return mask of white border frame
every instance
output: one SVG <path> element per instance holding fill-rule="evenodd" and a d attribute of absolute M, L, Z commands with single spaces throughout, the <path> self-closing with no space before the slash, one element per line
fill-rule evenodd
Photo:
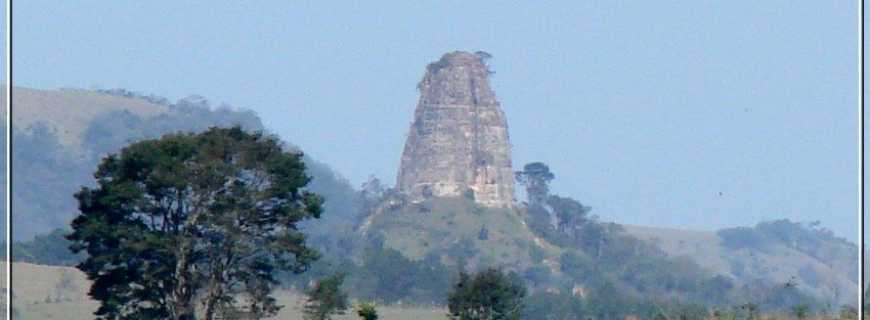
<path fill-rule="evenodd" d="M 5 251 L 6 273 L 5 277 L 6 285 L 5 291 L 6 297 L 5 305 L 6 309 L 5 318 L 11 320 L 12 310 L 12 302 L 11 234 L 12 230 L 11 207 L 11 174 L 12 160 L 11 153 L 12 131 L 11 111 L 12 86 L 12 0 L 6 0 L 6 30 L 5 42 L 6 46 L 4 62 L 6 66 L 5 82 L 6 115 L 5 122 L 6 126 L 5 153 L 6 169 L 4 173 L 6 178 L 5 205 L 5 236 L 6 246 Z M 859 319 L 864 319 L 863 307 L 864 303 L 864 254 L 865 250 L 864 225 L 864 101 L 864 0 L 858 0 L 858 81 L 858 170 L 859 176 L 858 180 L 859 252 L 859 286 L 858 309 Z"/>

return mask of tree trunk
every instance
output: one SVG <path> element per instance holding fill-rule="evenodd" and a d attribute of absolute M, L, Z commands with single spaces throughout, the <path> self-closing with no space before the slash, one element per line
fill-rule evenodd
<path fill-rule="evenodd" d="M 218 298 L 220 296 L 219 289 L 220 284 L 215 277 L 212 277 L 210 287 L 208 293 L 205 298 L 205 309 L 204 311 L 206 320 L 214 320 Z"/>
<path fill-rule="evenodd" d="M 170 310 L 172 319 L 177 320 L 195 320 L 195 311 L 191 301 L 192 301 L 190 265 L 190 240 L 184 239 L 179 246 L 179 255 L 176 263 L 175 274 L 177 282 L 173 290 L 171 297 L 172 301 Z"/>

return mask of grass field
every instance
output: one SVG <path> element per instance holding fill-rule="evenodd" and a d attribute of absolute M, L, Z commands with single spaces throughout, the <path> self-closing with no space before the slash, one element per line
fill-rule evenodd
<path fill-rule="evenodd" d="M 95 318 L 92 314 L 98 307 L 98 303 L 88 298 L 87 291 L 89 284 L 83 273 L 73 268 L 38 265 L 23 263 L 13 263 L 13 272 L 15 279 L 13 283 L 13 308 L 23 320 L 57 319 L 62 320 L 85 320 Z M 389 320 L 408 319 L 423 320 L 446 319 L 446 310 L 427 308 L 406 308 L 391 306 L 378 308 L 380 319 Z M 274 319 L 301 320 L 304 297 L 297 293 L 286 291 L 278 291 L 275 297 L 284 308 Z M 348 309 L 348 313 L 334 319 L 359 319 L 352 311 Z"/>

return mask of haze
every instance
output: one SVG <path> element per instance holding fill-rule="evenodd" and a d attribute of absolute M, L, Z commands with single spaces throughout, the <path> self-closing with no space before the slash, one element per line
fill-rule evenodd
<path fill-rule="evenodd" d="M 708 230 L 781 218 L 803 221 L 818 220 L 841 236 L 857 241 L 856 214 L 856 18 L 854 1 L 804 2 L 773 1 L 636 3 L 631 5 L 573 1 L 547 6 L 452 2 L 348 4 L 337 7 L 269 1 L 252 4 L 182 4 L 174 2 L 28 1 L 14 4 L 14 85 L 37 88 L 123 88 L 175 98 L 196 94 L 258 112 L 268 128 L 343 174 L 356 186 L 372 174 L 392 184 L 417 97 L 416 87 L 425 65 L 450 50 L 484 50 L 492 54 L 493 85 L 507 115 L 516 169 L 530 161 L 545 161 L 556 175 L 552 191 L 579 199 L 601 217 L 622 223 Z"/>

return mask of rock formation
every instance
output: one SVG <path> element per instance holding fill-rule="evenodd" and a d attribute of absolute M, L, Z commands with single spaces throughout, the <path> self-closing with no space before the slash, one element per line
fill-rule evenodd
<path fill-rule="evenodd" d="M 418 201 L 433 196 L 466 196 L 485 206 L 500 207 L 514 206 L 514 174 L 511 164 L 511 148 L 506 120 L 488 80 L 490 72 L 484 60 L 490 56 L 484 52 L 472 53 L 458 51 L 445 54 L 439 61 L 429 64 L 422 80 L 418 86 L 421 93 L 401 160 L 396 186 L 399 191 L 409 196 L 412 201 Z"/>

